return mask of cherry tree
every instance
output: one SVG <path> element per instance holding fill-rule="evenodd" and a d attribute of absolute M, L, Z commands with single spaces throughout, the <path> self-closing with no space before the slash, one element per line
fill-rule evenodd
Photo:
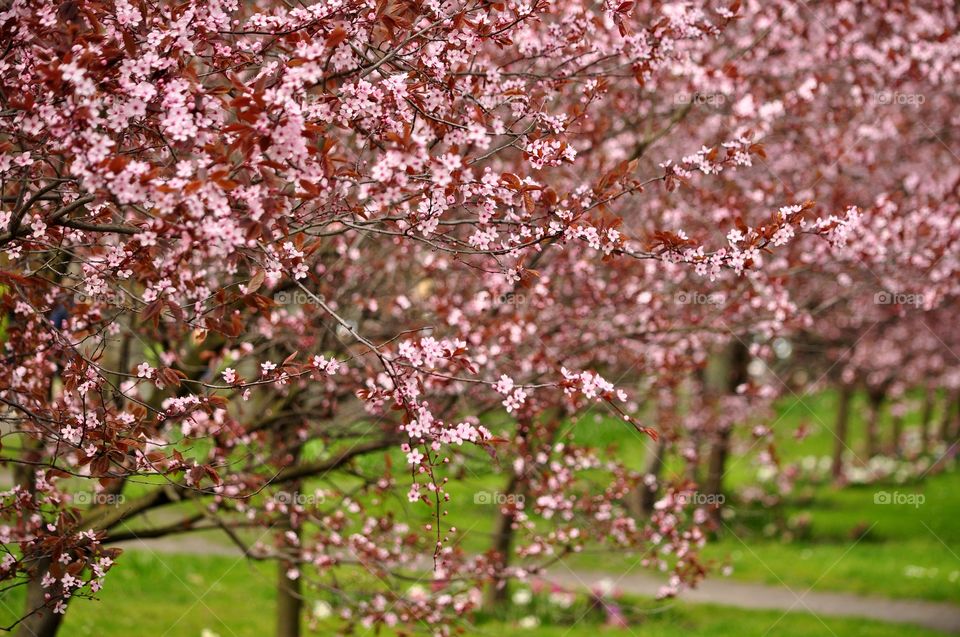
<path fill-rule="evenodd" d="M 811 329 L 843 278 L 884 266 L 885 277 L 904 275 L 902 259 L 921 272 L 931 311 L 955 295 L 956 171 L 939 135 L 951 122 L 950 97 L 931 94 L 922 120 L 910 109 L 889 110 L 877 94 L 953 83 L 957 45 L 925 8 L 888 11 L 852 3 L 807 14 L 792 3 L 636 3 L 338 0 L 297 7 L 283 2 L 14 2 L 0 12 L 0 146 L 3 339 L 3 462 L 13 472 L 13 486 L 2 494 L 3 583 L 28 590 L 18 626 L 24 635 L 54 635 L 72 598 L 94 595 L 122 563 L 117 542 L 209 529 L 221 530 L 248 558 L 278 561 L 278 634 L 298 634 L 302 600 L 314 587 L 334 597 L 346 623 L 424 627 L 443 633 L 482 601 L 482 586 L 495 602 L 508 578 L 525 577 L 595 541 L 642 550 L 645 566 L 671 572 L 664 596 L 696 583 L 708 570 L 696 556 L 710 523 L 707 511 L 690 505 L 691 482 L 664 485 L 656 506 L 631 507 L 632 495 L 652 486 L 641 471 L 575 441 L 588 411 L 601 409 L 633 435 L 664 440 L 696 461 L 701 450 L 688 436 L 698 418 L 710 449 L 709 490 L 720 492 L 731 427 L 766 409 L 782 387 L 744 374 L 750 359 L 773 360 L 773 339 Z M 467 551 L 456 515 L 457 480 L 485 465 L 505 479 L 491 550 Z M 737 351 L 729 383 L 671 426 L 678 390 L 719 351 Z M 349 588 L 328 577 L 341 568 L 364 571 L 373 584 Z M 923 137 L 915 146 L 880 143 L 897 130 Z M 161 508 L 175 517 L 160 527 L 143 521 Z M 802 276 L 821 267 L 830 279 L 820 288 Z M 432 583 L 429 591 L 408 587 L 412 572 Z M 664 417 L 646 421 L 654 401 Z"/>

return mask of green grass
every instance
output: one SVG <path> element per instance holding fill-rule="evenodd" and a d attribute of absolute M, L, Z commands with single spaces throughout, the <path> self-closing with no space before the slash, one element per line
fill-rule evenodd
<path fill-rule="evenodd" d="M 960 495 L 960 474 L 954 472 L 930 477 L 921 484 L 908 486 L 887 485 L 850 487 L 841 490 L 822 486 L 808 505 L 790 504 L 784 508 L 789 518 L 804 513 L 811 520 L 807 539 L 790 542 L 764 538 L 756 529 L 756 520 L 741 524 L 735 517 L 721 539 L 710 547 L 706 554 L 719 560 L 729 556 L 736 578 L 806 588 L 814 586 L 819 590 L 838 590 L 891 597 L 914 598 L 960 602 Z M 906 504 L 878 504 L 873 500 L 877 492 L 921 494 L 926 500 L 918 506 Z"/>
<path fill-rule="evenodd" d="M 837 488 L 828 484 L 803 485 L 776 507 L 768 508 L 731 501 L 732 516 L 704 554 L 716 564 L 732 564 L 733 578 L 788 586 L 794 590 L 844 591 L 895 598 L 916 598 L 960 602 L 960 472 L 954 469 L 914 483 Z M 61 635 L 104 635 L 199 636 L 205 628 L 222 637 L 272 634 L 274 566 L 223 557 L 126 552 L 117 562 L 98 601 L 74 600 Z M 650 614 L 628 631 L 609 629 L 594 623 L 588 626 L 549 625 L 522 630 L 509 621 L 485 621 L 467 631 L 469 635 L 523 634 L 568 637 L 598 633 L 612 637 L 762 635 L 776 622 L 770 634 L 784 636 L 822 634 L 878 636 L 933 635 L 938 633 L 866 621 L 824 619 L 830 630 L 809 614 L 779 614 L 680 603 Z M 785 463 L 830 454 L 834 440 L 830 431 L 836 395 L 826 393 L 783 402 L 771 420 L 779 445 L 778 452 Z M 471 553 L 487 549 L 497 507 L 474 502 L 478 491 L 498 492 L 507 479 L 490 469 L 488 461 L 468 461 L 462 479 L 450 482 L 449 522 L 468 531 L 462 546 Z M 568 427 L 574 441 L 604 448 L 636 469 L 644 468 L 651 443 L 616 419 L 588 417 Z M 748 437 L 737 440 L 725 482 L 734 494 L 756 481 L 755 452 Z M 637 560 L 628 554 L 591 553 L 570 558 L 571 567 L 620 573 Z M 402 493 L 377 505 L 414 524 L 433 521 L 424 507 L 409 504 Z M 855 402 L 849 444 L 857 454 L 862 451 L 863 401 Z M 923 505 L 876 503 L 876 492 L 924 495 Z M 0 595 L 4 624 L 9 624 L 21 607 L 20 590 Z M 769 526 L 805 517 L 806 521 L 791 540 L 768 534 Z M 382 471 L 383 456 L 364 458 L 360 465 L 369 475 Z M 810 435 L 798 442 L 792 432 L 804 423 Z M 343 488 L 356 479 L 331 476 Z M 667 465 L 665 476 L 679 472 L 679 466 Z M 393 466 L 403 466 L 402 455 L 396 452 Z"/>
<path fill-rule="evenodd" d="M 799 486 L 779 507 L 768 508 L 731 501 L 728 508 L 735 514 L 708 547 L 704 555 L 715 564 L 733 566 L 732 578 L 806 590 L 814 585 L 817 590 L 851 592 L 875 596 L 960 602 L 960 527 L 960 470 L 928 476 L 920 483 L 849 486 L 841 489 L 829 484 Z M 828 456 L 835 441 L 830 431 L 836 400 L 835 393 L 826 393 L 783 401 L 770 423 L 778 438 L 778 451 L 784 464 L 810 456 Z M 501 491 L 507 478 L 491 471 L 488 462 L 468 462 L 462 477 L 446 485 L 451 494 L 446 521 L 466 532 L 461 545 L 470 553 L 488 550 L 497 507 L 475 502 L 477 493 Z M 635 468 L 644 467 L 651 442 L 618 420 L 590 415 L 567 428 L 575 441 L 606 449 Z M 727 486 L 735 493 L 756 482 L 755 448 L 749 452 L 751 439 L 741 438 L 728 464 Z M 638 559 L 625 552 L 608 553 L 591 551 L 568 558 L 570 567 L 619 573 Z M 402 493 L 374 507 L 389 511 L 413 525 L 435 522 L 423 505 L 409 504 Z M 851 416 L 849 445 L 860 454 L 863 428 L 863 399 L 857 399 Z M 922 506 L 874 503 L 876 492 L 924 495 Z M 766 531 L 774 523 L 781 523 L 805 518 L 808 526 L 787 542 L 779 532 L 771 538 Z M 382 456 L 363 459 L 368 473 L 379 473 Z M 792 433 L 803 424 L 810 434 L 802 440 L 795 440 Z M 398 451 L 393 463 L 398 467 L 405 461 Z M 680 470 L 676 466 L 665 469 L 666 478 Z M 352 479 L 335 477 L 343 487 Z M 907 426 L 917 424 L 908 418 Z"/>
<path fill-rule="evenodd" d="M 120 558 L 117 568 L 108 575 L 107 584 L 97 600 L 76 599 L 72 603 L 61 632 L 64 637 L 128 637 L 132 635 L 151 637 L 199 637 L 205 629 L 224 637 L 261 637 L 272 634 L 274 567 L 226 557 L 206 556 L 162 555 L 129 551 Z M 487 621 L 468 627 L 467 635 L 496 635 L 513 634 L 550 637 L 576 637 L 600 635 L 611 637 L 735 637 L 773 635 L 788 637 L 822 634 L 869 637 L 942 637 L 942 633 L 908 626 L 897 626 L 856 619 L 818 618 L 806 614 L 740 610 L 726 607 L 637 601 L 648 610 L 629 630 L 607 628 L 594 622 L 541 626 L 535 629 L 521 629 L 515 621 Z M 338 634 L 334 625 L 321 626 L 319 634 Z M 8 597 L 2 598 L 4 605 L 17 601 Z M 9 619 L 11 611 L 4 609 L 4 622 Z M 394 633 L 380 632 L 386 637 Z"/>
<path fill-rule="evenodd" d="M 874 485 L 855 485 L 840 489 L 831 485 L 803 486 L 790 496 L 780 512 L 733 506 L 738 516 L 730 520 L 723 536 L 706 553 L 713 558 L 730 557 L 736 578 L 806 588 L 814 586 L 819 590 L 836 590 L 883 596 L 960 602 L 960 485 L 960 472 L 954 471 L 925 477 L 923 481 L 900 484 L 890 481 Z M 806 456 L 829 456 L 835 440 L 830 430 L 837 397 L 831 392 L 786 402 L 781 407 L 777 429 L 780 453 L 785 461 L 796 461 Z M 779 515 L 787 520 L 805 517 L 810 524 L 797 542 L 763 538 L 763 528 Z M 852 409 L 849 461 L 855 462 L 862 453 L 864 402 L 860 396 Z M 923 504 L 881 504 L 874 501 L 878 493 L 923 496 Z M 739 463 L 731 472 L 730 483 L 734 489 L 752 481 L 748 460 Z M 802 441 L 793 440 L 790 433 L 803 422 L 811 433 Z M 905 420 L 906 427 L 918 425 L 915 412 Z M 889 423 L 881 429 L 881 441 L 889 437 Z"/>
<path fill-rule="evenodd" d="M 734 515 L 704 553 L 712 562 L 732 565 L 734 579 L 789 586 L 795 590 L 830 590 L 896 598 L 915 598 L 960 603 L 960 471 L 954 470 L 904 484 L 889 481 L 875 485 L 852 485 L 841 489 L 829 484 L 800 486 L 780 507 L 747 506 L 734 501 L 728 504 Z M 771 425 L 777 438 L 777 450 L 783 463 L 796 462 L 808 456 L 829 456 L 836 440 L 831 432 L 837 398 L 831 391 L 816 395 L 783 400 Z M 755 449 L 745 454 L 752 441 L 741 438 L 728 464 L 726 487 L 734 493 L 756 482 Z M 582 438 L 613 445 L 628 457 L 644 456 L 643 443 L 601 425 L 577 433 Z M 599 553 L 571 558 L 571 566 L 616 572 L 632 561 L 629 556 Z M 849 459 L 854 464 L 862 453 L 865 410 L 863 396 L 854 401 L 850 422 Z M 787 542 L 780 533 L 770 538 L 765 531 L 771 524 L 806 518 L 808 526 Z M 874 501 L 877 492 L 923 495 L 923 505 L 879 504 Z M 809 433 L 803 440 L 795 440 L 792 433 L 803 424 Z M 904 422 L 907 427 L 918 425 L 915 413 Z M 881 428 L 881 440 L 886 440 L 890 429 Z M 679 469 L 673 465 L 664 474 L 668 477 Z"/>
<path fill-rule="evenodd" d="M 118 558 L 116 566 L 108 573 L 105 586 L 96 600 L 76 599 L 72 601 L 60 633 L 64 637 L 87 636 L 136 636 L 164 637 L 199 636 L 205 627 L 225 637 L 232 635 L 270 635 L 273 628 L 273 597 L 274 566 L 225 557 L 195 556 L 128 551 Z M 20 594 L 1 596 L 4 625 L 9 624 L 14 612 L 21 608 L 22 598 Z"/>

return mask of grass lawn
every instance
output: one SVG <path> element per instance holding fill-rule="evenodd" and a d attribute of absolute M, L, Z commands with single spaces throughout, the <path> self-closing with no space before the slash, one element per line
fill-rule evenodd
<path fill-rule="evenodd" d="M 733 578 L 788 586 L 796 590 L 819 589 L 891 597 L 960 602 L 960 470 L 931 475 L 919 482 L 900 484 L 891 481 L 872 485 L 853 485 L 840 489 L 830 484 L 802 485 L 775 509 L 732 501 L 728 506 L 733 514 L 718 538 L 709 545 L 704 555 L 715 562 L 733 565 Z M 830 430 L 837 396 L 829 392 L 782 401 L 772 424 L 783 463 L 792 463 L 811 456 L 819 458 L 830 454 L 835 440 Z M 485 465 L 468 466 L 464 479 L 451 482 L 450 520 L 468 532 L 463 544 L 469 551 L 485 551 L 495 515 L 495 505 L 474 503 L 477 492 L 497 492 L 505 482 L 504 476 L 490 473 Z M 570 435 L 577 441 L 604 448 L 638 469 L 644 467 L 651 442 L 617 420 L 590 416 L 570 426 Z M 728 464 L 727 487 L 735 492 L 757 483 L 755 455 L 751 439 L 740 439 Z M 615 575 L 638 560 L 625 553 L 591 553 L 568 558 L 571 569 L 608 570 Z M 850 425 L 851 464 L 858 462 L 854 454 L 862 454 L 863 400 L 855 400 Z M 790 542 L 778 535 L 770 538 L 764 531 L 776 520 L 806 519 L 806 528 Z M 411 522 L 430 522 L 424 510 L 400 498 L 384 505 L 407 516 Z M 876 503 L 876 493 L 923 495 L 923 505 Z M 803 440 L 795 440 L 792 433 L 803 424 L 809 433 Z M 665 478 L 681 469 L 675 466 L 665 469 Z M 907 418 L 906 427 L 917 425 Z"/>
<path fill-rule="evenodd" d="M 222 637 L 262 637 L 273 633 L 273 568 L 227 557 L 207 556 L 161 555 L 131 551 L 123 555 L 98 600 L 75 600 L 71 605 L 61 633 L 64 637 L 200 637 L 205 628 Z M 497 635 L 512 634 L 549 637 L 575 637 L 601 635 L 612 637 L 737 637 L 773 635 L 780 637 L 804 637 L 818 634 L 869 637 L 942 637 L 942 633 L 906 626 L 898 626 L 855 619 L 818 618 L 807 614 L 751 611 L 714 606 L 695 606 L 672 602 L 659 606 L 651 602 L 637 602 L 649 609 L 643 620 L 627 629 L 613 629 L 591 622 L 568 625 L 542 625 L 536 628 L 521 628 L 517 622 L 485 621 L 467 628 L 466 635 Z M 322 626 L 318 634 L 337 634 L 335 625 Z M 7 596 L 2 598 L 4 605 L 16 605 L 20 600 Z M 3 608 L 4 622 L 9 621 L 11 611 Z"/>
<path fill-rule="evenodd" d="M 704 553 L 709 560 L 733 566 L 732 578 L 787 586 L 799 592 L 812 588 L 824 591 L 843 591 L 894 598 L 914 598 L 960 603 L 960 472 L 955 471 L 929 477 L 922 483 L 909 486 L 887 485 L 839 488 L 817 487 L 809 501 L 788 503 L 780 513 L 761 508 L 732 507 L 735 514 L 719 538 L 709 543 Z M 571 567 L 622 573 L 624 565 L 636 563 L 629 554 L 592 553 L 568 559 Z M 803 538 L 790 541 L 765 536 L 763 529 L 773 518 L 783 515 L 791 519 L 801 514 L 809 519 L 809 528 Z M 918 506 L 906 504 L 877 504 L 874 500 L 877 491 L 923 494 L 926 502 Z M 854 538 L 862 531 L 866 532 L 858 541 Z"/>
<path fill-rule="evenodd" d="M 839 590 L 901 598 L 919 598 L 960 602 L 960 471 L 955 470 L 925 477 L 923 481 L 900 484 L 890 480 L 876 485 L 854 485 L 840 489 L 828 484 L 802 488 L 790 496 L 781 513 L 733 505 L 737 516 L 727 522 L 724 536 L 710 547 L 707 554 L 718 559 L 728 556 L 734 567 L 734 577 L 775 584 L 782 583 L 804 590 L 814 585 L 818 590 Z M 829 455 L 835 440 L 831 431 L 836 396 L 828 393 L 785 402 L 780 409 L 780 421 L 776 426 L 780 451 L 786 461 Z M 806 517 L 809 528 L 792 542 L 764 538 L 763 528 L 776 514 L 794 520 Z M 855 402 L 851 417 L 851 454 L 862 454 L 863 400 Z M 748 459 L 733 466 L 729 478 L 734 489 L 754 479 Z M 884 493 L 922 497 L 922 504 L 883 503 Z M 801 442 L 791 439 L 791 431 L 805 422 L 811 434 Z M 881 440 L 885 440 L 890 430 L 881 429 Z M 905 425 L 914 427 L 918 423 L 908 418 Z"/>
<path fill-rule="evenodd" d="M 960 603 L 960 474 L 956 469 L 915 482 L 852 486 L 840 489 L 828 484 L 803 484 L 777 507 L 768 508 L 731 501 L 728 507 L 732 512 L 721 535 L 707 547 L 706 556 L 717 563 L 733 565 L 733 578 L 788 586 L 795 590 L 845 591 L 896 598 L 919 598 Z M 74 600 L 61 635 L 199 636 L 206 629 L 222 637 L 272 634 L 274 566 L 214 555 L 176 555 L 129 551 L 121 557 L 98 601 Z M 522 634 L 569 637 L 599 633 L 613 637 L 670 636 L 796 635 L 934 636 L 937 632 L 860 620 L 824 619 L 827 628 L 814 616 L 685 604 L 681 602 L 651 610 L 627 632 L 593 623 L 550 625 L 521 629 L 514 621 L 488 619 L 468 628 L 466 635 Z M 828 455 L 834 442 L 829 428 L 835 396 L 827 393 L 783 402 L 773 425 L 784 462 Z M 506 478 L 490 471 L 488 463 L 467 461 L 463 479 L 451 482 L 450 522 L 467 531 L 463 541 L 466 551 L 485 551 L 496 512 L 495 505 L 476 501 L 477 492 L 498 492 Z M 645 464 L 650 442 L 614 419 L 589 417 L 571 426 L 570 435 L 577 441 L 605 448 L 640 470 Z M 725 482 L 734 493 L 756 482 L 756 464 L 749 439 L 737 440 Z M 570 568 L 609 571 L 613 578 L 637 560 L 628 554 L 593 553 L 570 557 Z M 432 521 L 424 510 L 400 497 L 379 504 L 414 524 Z M 22 607 L 21 590 L 0 594 L 0 611 L 4 625 L 11 623 Z M 791 540 L 767 532 L 772 522 L 802 518 L 806 521 Z M 922 504 L 881 504 L 876 501 L 877 491 L 924 496 Z M 862 410 L 853 410 L 850 446 L 858 453 L 861 446 Z M 381 456 L 362 460 L 369 474 L 380 470 Z M 811 433 L 803 441 L 794 440 L 791 433 L 804 422 Z M 321 634 L 336 634 L 336 626 L 327 626 Z M 666 477 L 679 468 L 667 466 Z M 227 541 L 218 535 L 209 541 Z"/>
<path fill-rule="evenodd" d="M 728 507 L 733 514 L 720 536 L 708 545 L 705 556 L 717 563 L 733 565 L 732 578 L 785 585 L 801 592 L 811 588 L 899 598 L 960 602 L 960 489 L 960 473 L 957 469 L 907 484 L 885 483 L 837 488 L 830 484 L 802 485 L 780 506 L 773 509 L 731 501 Z M 833 421 L 836 395 L 829 392 L 782 401 L 772 425 L 778 440 L 778 452 L 785 463 L 829 455 L 834 439 L 828 425 Z M 488 549 L 497 506 L 476 501 L 477 493 L 500 491 L 506 477 L 491 472 L 486 462 L 466 463 L 463 477 L 446 485 L 451 494 L 449 521 L 465 532 L 462 546 L 473 553 Z M 603 448 L 639 469 L 644 466 L 651 442 L 618 420 L 591 415 L 568 427 L 574 440 Z M 750 439 L 740 439 L 728 464 L 727 487 L 735 492 L 756 483 L 755 453 Z M 636 564 L 636 558 L 621 551 L 612 554 L 592 552 L 567 558 L 570 567 L 622 573 L 626 565 Z M 433 522 L 424 506 L 410 505 L 402 493 L 380 505 L 414 525 Z M 764 532 L 774 520 L 791 520 L 805 518 L 807 527 L 790 542 Z M 849 447 L 860 454 L 863 426 L 862 400 L 857 400 L 851 415 Z M 924 495 L 923 505 L 877 503 L 874 498 L 878 492 Z M 381 471 L 382 456 L 363 459 L 369 474 Z M 802 424 L 810 433 L 804 440 L 795 440 L 792 434 Z M 680 467 L 669 467 L 664 471 L 667 478 Z M 396 452 L 395 465 L 404 463 L 401 453 Z M 907 427 L 917 424 L 907 419 Z"/>
<path fill-rule="evenodd" d="M 917 598 L 960 603 L 960 471 L 956 470 L 928 476 L 923 481 L 900 484 L 890 481 L 872 485 L 852 485 L 841 489 L 828 484 L 801 486 L 776 509 L 729 503 L 733 514 L 719 537 L 708 545 L 705 555 L 716 562 L 732 564 L 734 579 L 786 585 L 800 592 L 809 589 L 842 591 L 897 598 Z M 780 404 L 773 426 L 783 463 L 830 455 L 835 440 L 831 430 L 837 396 L 829 391 L 818 395 L 787 399 Z M 577 437 L 607 444 L 628 458 L 643 458 L 646 443 L 603 423 L 577 431 Z M 729 459 L 725 486 L 735 492 L 756 482 L 755 449 L 750 452 L 751 440 L 739 440 L 739 451 Z M 621 555 L 600 554 L 572 557 L 570 566 L 615 572 L 634 562 Z M 850 423 L 849 460 L 854 464 L 862 453 L 864 407 L 862 397 L 854 402 Z M 805 518 L 806 528 L 791 541 L 766 535 L 765 530 L 775 519 L 796 520 Z M 880 504 L 875 501 L 878 492 L 924 496 L 922 505 L 903 503 Z M 802 441 L 795 440 L 792 433 L 803 424 L 810 433 Z M 880 431 L 882 441 L 890 433 L 886 427 Z M 907 418 L 906 427 L 916 426 L 916 421 Z M 664 474 L 668 476 L 678 468 L 669 467 Z"/>
<path fill-rule="evenodd" d="M 708 555 L 719 558 L 729 555 L 737 578 L 808 588 L 814 586 L 819 590 L 840 590 L 902 598 L 921 598 L 960 602 L 960 474 L 955 472 L 929 477 L 922 484 L 909 486 L 851 487 L 841 490 L 820 488 L 810 506 L 789 505 L 788 516 L 804 511 L 810 520 L 809 538 L 790 542 L 758 538 L 759 533 L 746 531 L 734 521 L 725 536 L 708 549 Z M 877 491 L 923 494 L 925 502 L 919 506 L 874 503 Z M 858 542 L 854 538 L 863 528 L 868 531 Z"/>

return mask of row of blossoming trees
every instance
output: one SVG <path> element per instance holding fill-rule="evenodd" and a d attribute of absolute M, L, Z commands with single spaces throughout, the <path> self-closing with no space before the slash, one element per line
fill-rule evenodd
<path fill-rule="evenodd" d="M 735 427 L 745 427 L 760 441 L 773 435 L 771 404 L 776 397 L 833 387 L 868 387 L 872 396 L 957 395 L 958 187 L 956 7 L 951 2 L 707 2 L 698 7 L 663 2 L 333 0 L 300 6 L 287 2 L 13 1 L 0 8 L 0 303 L 3 309 L 0 394 L 4 587 L 25 590 L 23 610 L 11 627 L 26 635 L 53 635 L 73 601 L 107 586 L 120 541 L 213 529 L 221 531 L 250 558 L 278 561 L 278 635 L 295 635 L 315 584 L 334 596 L 344 621 L 452 630 L 453 619 L 501 596 L 505 585 L 592 543 L 646 551 L 645 565 L 672 573 L 664 595 L 697 582 L 707 570 L 697 557 L 712 516 L 683 496 L 694 488 L 720 492 Z M 466 551 L 450 498 L 465 462 L 498 470 L 504 497 L 488 552 Z M 570 432 L 593 426 L 585 411 L 612 415 L 604 425 L 649 438 L 658 452 L 646 477 L 613 455 L 580 445 Z M 703 484 L 658 479 L 666 453 L 683 456 Z M 328 575 L 344 568 L 367 572 L 366 585 L 345 586 Z M 428 574 L 430 592 L 406 593 L 413 573 Z M 421 506 L 431 523 L 412 525 L 402 511 Z M 721 381 L 704 372 L 712 358 L 726 361 Z M 949 417 L 938 437 L 954 441 Z"/>

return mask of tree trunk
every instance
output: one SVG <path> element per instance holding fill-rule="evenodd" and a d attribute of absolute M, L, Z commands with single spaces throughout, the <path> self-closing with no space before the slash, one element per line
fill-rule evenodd
<path fill-rule="evenodd" d="M 838 403 L 834 433 L 835 437 L 831 469 L 831 475 L 835 482 L 843 477 L 844 471 L 843 460 L 847 446 L 848 428 L 851 403 L 853 392 L 853 387 L 844 383 L 839 390 Z"/>
<path fill-rule="evenodd" d="M 50 591 L 42 587 L 41 582 L 50 565 L 50 560 L 46 558 L 37 563 L 35 572 L 27 586 L 27 596 L 24 614 L 32 613 L 21 622 L 16 633 L 17 637 L 55 637 L 65 615 L 53 613 L 53 607 L 45 604 L 45 594 Z"/>
<path fill-rule="evenodd" d="M 879 454 L 879 435 L 880 423 L 885 395 L 884 391 L 872 390 L 868 392 L 869 407 L 866 428 L 866 457 L 869 459 Z"/>
<path fill-rule="evenodd" d="M 510 555 L 513 538 L 513 524 L 516 517 L 509 508 L 506 512 L 496 501 L 496 496 L 494 504 L 498 507 L 497 520 L 493 532 L 493 540 L 491 548 L 494 558 L 497 571 L 501 571 L 509 565 Z M 486 590 L 484 604 L 489 612 L 507 600 L 507 588 L 504 580 L 497 578 Z M 508 497 L 515 494 L 519 481 L 518 477 L 512 472 L 504 493 Z"/>
<path fill-rule="evenodd" d="M 657 426 L 659 436 L 652 450 L 652 454 L 647 460 L 643 482 L 626 497 L 626 504 L 634 518 L 639 520 L 648 518 L 652 511 L 658 492 L 658 484 L 664 464 L 664 459 L 667 449 L 667 440 L 668 434 L 672 435 L 670 422 L 671 416 L 670 409 L 661 403 L 657 407 Z M 656 482 L 651 486 L 646 483 L 646 476 L 653 476 Z"/>
<path fill-rule="evenodd" d="M 929 450 L 931 432 L 930 429 L 932 425 L 936 394 L 934 390 L 928 387 L 925 393 L 923 408 L 920 423 L 920 454 L 927 454 Z"/>
<path fill-rule="evenodd" d="M 707 371 L 704 366 L 696 370 L 693 376 L 691 392 L 698 392 L 700 396 L 699 402 L 691 396 L 686 407 L 688 414 L 694 409 L 708 409 L 715 393 L 715 389 L 709 381 Z M 701 484 L 700 476 L 704 443 L 702 430 L 699 428 L 689 433 L 689 446 L 693 452 L 693 460 L 685 460 L 684 475 L 687 480 L 695 484 Z"/>
<path fill-rule="evenodd" d="M 690 433 L 689 445 L 693 450 L 693 459 L 689 460 L 685 459 L 684 475 L 687 480 L 696 484 L 700 484 L 700 467 L 703 448 L 702 437 L 700 431 L 695 431 Z"/>
<path fill-rule="evenodd" d="M 898 415 L 893 417 L 892 424 L 891 438 L 890 438 L 888 455 L 899 457 L 898 458 L 903 456 L 901 445 L 901 441 L 903 429 L 903 417 Z"/>
<path fill-rule="evenodd" d="M 949 445 L 952 442 L 950 433 L 952 423 L 960 401 L 960 395 L 956 392 L 952 392 L 945 397 L 944 408 L 941 420 L 938 435 L 939 441 Z"/>
<path fill-rule="evenodd" d="M 960 437 L 960 393 L 958 393 L 953 405 L 954 409 L 951 421 L 952 424 L 948 433 L 948 445 L 955 445 Z"/>
<path fill-rule="evenodd" d="M 303 603 L 300 577 L 294 579 L 287 576 L 287 570 L 296 565 L 281 560 L 278 564 L 278 575 L 276 609 L 276 637 L 300 637 L 301 614 Z"/>
<path fill-rule="evenodd" d="M 943 471 L 957 454 L 958 448 L 960 448 L 960 390 L 947 397 L 941 422 L 939 435 L 946 448 L 933 465 L 927 472 L 932 475 Z"/>
<path fill-rule="evenodd" d="M 650 459 L 646 474 L 654 476 L 659 481 L 660 475 L 665 464 L 664 459 L 667 449 L 667 441 L 665 436 L 661 435 L 658 440 L 653 457 Z M 658 488 L 656 484 L 651 488 L 645 484 L 640 488 L 639 506 L 641 514 L 645 517 L 649 517 L 653 510 L 658 494 Z"/>
<path fill-rule="evenodd" d="M 51 561 L 48 557 L 36 561 L 33 565 L 32 575 L 27 585 L 27 592 L 23 613 L 26 617 L 17 627 L 16 637 L 53 637 L 57 632 L 65 615 L 54 613 L 52 605 L 46 605 L 46 593 L 56 593 L 56 588 L 45 589 L 40 583 L 50 567 Z M 31 496 L 36 494 L 36 471 L 28 464 L 14 465 L 14 478 Z M 24 458 L 30 460 L 39 459 L 39 450 L 42 446 L 38 440 L 29 436 L 24 443 Z M 70 600 L 64 600 L 65 605 Z"/>
<path fill-rule="evenodd" d="M 711 510 L 714 521 L 719 524 L 721 520 L 720 516 L 723 496 L 723 481 L 732 432 L 732 426 L 721 429 L 716 434 L 708 458 L 707 474 L 704 489 L 705 493 L 713 497 L 714 504 Z M 733 345 L 730 351 L 724 390 L 726 394 L 734 394 L 738 386 L 747 381 L 748 375 L 749 351 L 739 338 Z"/>
<path fill-rule="evenodd" d="M 303 605 L 303 600 L 301 583 L 302 576 L 289 577 L 287 573 L 291 569 L 300 569 L 299 561 L 282 559 L 278 561 L 276 612 L 276 637 L 300 637 L 301 631 L 301 617 Z M 294 517 L 293 510 L 299 501 L 301 484 L 298 480 L 289 485 L 289 492 L 290 496 L 288 506 L 291 511 L 288 516 L 277 524 L 277 529 L 282 533 L 293 531 L 298 539 L 296 550 L 299 555 L 299 540 L 301 536 L 301 525 Z M 301 454 L 298 446 L 293 452 L 293 463 L 295 464 Z"/>
<path fill-rule="evenodd" d="M 499 494 L 494 493 L 494 504 L 497 508 L 497 518 L 493 532 L 491 549 L 495 570 L 495 579 L 484 593 L 484 607 L 489 611 L 506 601 L 507 593 L 506 580 L 500 578 L 500 573 L 509 566 L 514 536 L 513 526 L 516 516 L 512 508 L 516 503 L 525 501 L 529 494 L 529 484 L 522 471 L 529 470 L 526 465 L 519 475 L 512 467 L 504 492 Z M 521 442 L 519 446 L 518 455 L 523 458 L 534 426 L 532 422 L 522 422 L 518 428 L 517 435 Z M 552 445 L 556 437 L 559 419 L 553 419 L 553 424 L 542 442 Z M 499 498 L 507 498 L 506 506 L 502 506 Z"/>
<path fill-rule="evenodd" d="M 719 496 L 723 494 L 723 475 L 727 462 L 727 456 L 730 450 L 730 427 L 717 432 L 713 444 L 710 448 L 710 456 L 707 462 L 707 478 L 704 484 L 704 490 L 708 495 Z M 718 497 L 713 499 L 718 502 Z M 715 510 L 719 513 L 719 507 Z"/>

